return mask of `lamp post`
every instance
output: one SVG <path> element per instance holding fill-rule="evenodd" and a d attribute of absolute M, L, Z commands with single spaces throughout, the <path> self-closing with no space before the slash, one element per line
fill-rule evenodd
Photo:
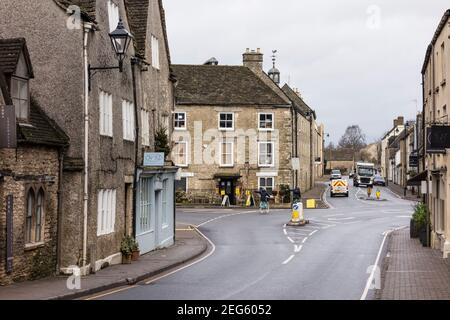
<path fill-rule="evenodd" d="M 328 166 L 328 162 L 330 162 L 330 171 L 331 169 L 331 146 L 329 149 L 329 157 L 326 165 L 325 166 L 324 170 L 324 174 L 325 176 L 326 167 Z M 325 142 L 325 137 L 328 138 L 330 138 L 330 134 L 328 133 L 324 133 L 324 140 Z"/>
<path fill-rule="evenodd" d="M 123 72 L 123 63 L 130 44 L 133 39 L 132 35 L 124 26 L 122 19 L 120 19 L 117 28 L 109 34 L 111 41 L 112 46 L 117 58 L 119 63 L 118 66 L 92 67 L 89 65 L 88 70 L 89 92 L 91 89 L 91 81 L 96 72 L 100 71 L 117 69 L 121 72 Z"/>

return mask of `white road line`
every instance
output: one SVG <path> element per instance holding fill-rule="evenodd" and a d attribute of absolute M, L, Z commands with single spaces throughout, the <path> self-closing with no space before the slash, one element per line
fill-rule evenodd
<path fill-rule="evenodd" d="M 327 220 L 332 221 L 340 221 L 353 220 L 356 218 L 354 217 L 349 217 L 345 218 L 330 218 Z"/>
<path fill-rule="evenodd" d="M 189 264 L 183 267 L 166 274 L 159 277 L 153 279 L 144 283 L 147 285 L 169 276 L 180 271 L 190 267 L 203 261 L 211 256 L 216 251 L 216 247 L 214 243 L 199 230 L 196 227 L 196 230 L 201 236 L 205 238 L 212 247 L 212 250 L 205 256 L 200 259 Z"/>
<path fill-rule="evenodd" d="M 400 227 L 402 228 L 397 228 L 392 230 L 386 231 L 384 233 L 383 241 L 382 241 L 374 266 L 374 268 L 372 268 L 372 271 L 367 281 L 366 286 L 360 300 L 366 300 L 368 292 L 373 282 L 374 276 L 378 266 L 382 251 L 383 251 L 384 245 L 389 234 L 395 231 L 401 230 L 406 228 L 408 227 Z"/>
<path fill-rule="evenodd" d="M 327 201 L 327 195 L 328 191 L 332 188 L 329 186 L 328 187 L 323 194 L 322 197 L 323 202 L 332 210 L 336 209 Z"/>
<path fill-rule="evenodd" d="M 305 244 L 308 239 L 307 237 L 303 239 L 302 244 Z"/>
<path fill-rule="evenodd" d="M 212 249 L 207 255 L 189 264 L 174 270 L 170 272 L 155 278 L 153 278 L 144 284 L 148 285 L 162 279 L 167 277 L 201 262 L 208 258 L 215 253 L 216 249 L 216 247 L 214 243 L 199 230 L 195 227 L 196 226 L 191 225 L 193 229 L 197 231 L 203 238 L 207 240 L 210 245 L 211 245 Z M 123 291 L 132 289 L 137 287 L 139 286 L 135 285 L 133 286 L 129 286 L 125 288 L 119 289 L 105 293 L 93 296 L 89 298 L 85 299 L 86 300 L 93 300 L 114 294 Z"/>
<path fill-rule="evenodd" d="M 205 225 L 218 220 L 229 217 L 241 215 L 252 213 L 255 213 L 259 211 L 247 211 L 245 212 L 240 212 L 233 214 L 224 215 L 211 219 L 196 226 L 198 228 L 199 228 Z"/>
<path fill-rule="evenodd" d="M 295 242 L 291 237 L 287 237 L 287 238 L 291 243 L 295 243 Z"/>
<path fill-rule="evenodd" d="M 335 215 L 331 215 L 323 216 L 327 218 L 342 216 L 345 216 L 345 214 L 333 214 Z"/>
<path fill-rule="evenodd" d="M 318 230 L 317 230 L 313 231 L 313 232 L 308 235 L 311 236 L 318 232 Z"/>
<path fill-rule="evenodd" d="M 295 256 L 296 255 L 291 255 L 288 259 L 283 262 L 283 265 L 285 265 L 292 261 L 292 260 Z"/>
<path fill-rule="evenodd" d="M 287 230 L 285 229 L 283 229 L 284 235 L 287 235 Z"/>
<path fill-rule="evenodd" d="M 295 245 L 294 252 L 297 253 L 298 253 L 302 250 L 303 246 L 301 245 L 299 246 Z"/>

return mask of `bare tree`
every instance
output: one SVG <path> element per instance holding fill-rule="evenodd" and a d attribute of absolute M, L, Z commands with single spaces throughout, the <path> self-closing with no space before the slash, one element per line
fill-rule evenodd
<path fill-rule="evenodd" d="M 354 152 L 359 151 L 367 145 L 366 142 L 366 137 L 361 128 L 357 125 L 352 125 L 347 128 L 345 133 L 341 138 L 338 144 L 339 148 L 346 149 L 350 149 L 354 151 Z"/>

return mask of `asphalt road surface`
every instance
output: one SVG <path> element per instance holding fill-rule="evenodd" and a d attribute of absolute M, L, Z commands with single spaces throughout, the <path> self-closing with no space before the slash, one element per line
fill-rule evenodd
<path fill-rule="evenodd" d="M 329 191 L 326 198 L 332 208 L 326 210 L 306 210 L 305 215 L 311 222 L 308 226 L 301 228 L 292 228 L 285 225 L 290 219 L 290 210 L 273 210 L 267 215 L 261 215 L 258 211 L 240 210 L 186 209 L 177 211 L 177 221 L 197 225 L 199 229 L 212 243 L 208 256 L 198 263 L 148 284 L 144 283 L 130 289 L 103 296 L 99 299 L 162 300 L 298 300 L 304 299 L 349 300 L 372 299 L 374 291 L 369 285 L 377 282 L 377 269 L 372 267 L 376 262 L 381 263 L 386 252 L 382 250 L 386 232 L 398 228 L 408 226 L 413 209 L 413 203 L 399 198 L 385 188 L 380 188 L 383 201 L 366 201 L 366 188 L 350 188 L 350 198 L 329 198 Z"/>

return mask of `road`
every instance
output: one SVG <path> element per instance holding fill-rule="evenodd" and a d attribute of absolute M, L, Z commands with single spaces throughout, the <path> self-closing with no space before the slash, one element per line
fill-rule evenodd
<path fill-rule="evenodd" d="M 349 198 L 326 198 L 332 208 L 327 210 L 306 210 L 306 217 L 311 220 L 311 224 L 303 228 L 293 228 L 284 226 L 290 219 L 290 210 L 272 210 L 269 215 L 262 215 L 255 211 L 235 210 L 191 209 L 179 210 L 177 217 L 179 222 L 198 225 L 200 230 L 213 244 L 209 256 L 200 262 L 149 284 L 143 283 L 137 287 L 103 296 L 99 299 L 164 300 L 242 300 L 298 300 L 305 299 L 348 300 L 371 299 L 374 291 L 366 289 L 372 265 L 378 260 L 380 264 L 385 253 L 381 249 L 386 231 L 407 226 L 412 213 L 413 203 L 399 198 L 385 188 L 381 188 L 383 201 L 378 202 L 362 200 L 367 189 L 351 187 Z"/>

